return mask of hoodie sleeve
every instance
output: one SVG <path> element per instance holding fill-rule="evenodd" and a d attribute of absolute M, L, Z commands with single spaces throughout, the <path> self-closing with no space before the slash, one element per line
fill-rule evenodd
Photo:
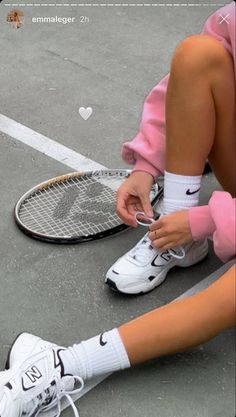
<path fill-rule="evenodd" d="M 122 158 L 129 164 L 134 165 L 134 171 L 144 171 L 150 173 L 155 179 L 164 172 L 165 166 L 165 138 L 166 134 L 165 119 L 165 106 L 166 94 L 169 78 L 168 74 L 149 94 L 145 101 L 143 109 L 142 120 L 140 126 L 140 131 L 132 141 L 124 143 L 122 150 Z M 211 36 L 220 41 L 234 57 L 235 62 L 235 3 L 233 2 L 218 10 L 207 19 L 203 29 L 202 34 Z M 227 21 L 223 21 L 221 16 L 225 17 Z"/>
<path fill-rule="evenodd" d="M 221 191 L 214 191 L 210 200 L 208 206 L 204 206 L 194 207 L 189 210 L 189 221 L 192 234 L 194 240 L 197 240 L 208 237 L 212 237 L 216 255 L 224 262 L 226 262 L 236 256 L 236 199 L 233 199 L 229 193 Z"/>
<path fill-rule="evenodd" d="M 122 156 L 125 161 L 130 164 L 135 164 L 134 171 L 144 171 L 150 173 L 155 179 L 164 172 L 165 158 L 165 101 L 167 86 L 169 78 L 168 74 L 151 92 L 145 101 L 143 109 L 142 119 L 139 132 L 135 138 L 130 142 L 124 143 L 122 150 Z"/>

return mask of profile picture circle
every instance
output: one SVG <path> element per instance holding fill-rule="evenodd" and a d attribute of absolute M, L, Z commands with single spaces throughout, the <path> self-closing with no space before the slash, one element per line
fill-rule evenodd
<path fill-rule="evenodd" d="M 18 29 L 22 27 L 24 18 L 24 13 L 20 10 L 14 9 L 10 11 L 7 16 L 7 22 L 11 23 L 15 27 Z"/>

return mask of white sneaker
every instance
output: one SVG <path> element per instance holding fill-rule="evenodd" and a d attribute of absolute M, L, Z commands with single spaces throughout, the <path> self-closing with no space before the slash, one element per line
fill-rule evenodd
<path fill-rule="evenodd" d="M 9 353 L 5 371 L 0 373 L 0 417 L 37 417 L 41 412 L 47 417 L 53 412 L 53 417 L 59 417 L 61 413 L 61 400 L 67 399 L 67 406 L 71 405 L 75 416 L 80 417 L 70 395 L 80 392 L 83 388 L 84 384 L 81 378 L 74 376 L 64 374 L 64 367 L 60 357 L 60 353 L 64 348 L 43 340 L 38 337 L 26 333 L 22 333 L 13 344 Z M 75 388 L 79 383 L 79 388 Z"/>
<path fill-rule="evenodd" d="M 105 281 L 113 290 L 128 294 L 137 294 L 146 293 L 158 286 L 164 281 L 169 270 L 175 266 L 186 267 L 193 265 L 205 258 L 208 252 L 208 245 L 207 240 L 203 240 L 187 244 L 183 247 L 185 254 L 184 258 L 180 259 L 178 255 L 179 249 L 172 249 L 161 252 L 153 247 L 147 233 L 137 244 L 134 248 L 118 259 L 116 263 L 108 270 Z"/>

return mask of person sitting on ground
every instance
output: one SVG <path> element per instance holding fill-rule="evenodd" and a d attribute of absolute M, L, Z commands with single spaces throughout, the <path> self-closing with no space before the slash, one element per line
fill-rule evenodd
<path fill-rule="evenodd" d="M 131 253 L 122 272 L 115 269 L 112 279 L 118 290 L 125 292 L 144 292 L 159 284 L 170 267 L 177 262 L 162 252 L 183 245 L 186 253 L 182 266 L 191 265 L 206 255 L 207 249 L 205 238 L 212 237 L 216 254 L 225 262 L 235 258 L 235 214 L 236 200 L 231 197 L 235 191 L 235 5 L 231 3 L 212 15 L 206 23 L 204 35 L 190 37 L 181 43 L 174 54 L 170 75 L 151 95 L 146 105 L 150 111 L 147 129 L 155 138 L 156 126 L 161 125 L 164 107 L 154 107 L 160 97 L 164 97 L 168 81 L 166 108 L 166 128 L 167 134 L 164 209 L 165 215 L 152 225 L 150 235 L 139 244 L 137 258 Z M 27 333 L 21 334 L 10 348 L 5 371 L 0 373 L 0 417 L 36 417 L 42 411 L 54 410 L 60 416 L 60 400 L 65 396 L 78 417 L 71 395 L 81 389 L 88 379 L 111 372 L 122 370 L 148 360 L 183 351 L 203 343 L 235 324 L 235 279 L 236 269 L 234 264 L 215 282 L 198 294 L 163 306 L 119 327 L 67 348 L 62 347 Z M 140 137 L 134 142 L 137 161 L 137 169 L 119 192 L 118 211 L 125 220 L 135 226 L 134 214 L 142 209 L 148 215 L 153 215 L 147 198 L 153 179 L 157 174 L 157 166 L 164 167 L 163 132 L 161 141 Z M 208 206 L 197 207 L 201 175 L 207 157 L 210 161 L 213 171 L 225 190 L 214 192 Z M 219 25 L 219 15 L 230 15 L 230 24 Z M 140 260 L 142 246 L 150 254 L 142 264 Z M 160 274 L 150 271 L 146 274 L 146 264 L 160 270 Z M 149 274 L 156 275 L 151 280 Z M 119 262 L 115 268 L 121 268 Z M 144 150 L 145 157 L 140 156 Z M 77 383 L 82 385 L 77 389 Z"/>
<path fill-rule="evenodd" d="M 208 252 L 207 237 L 212 235 L 215 227 L 217 231 L 214 235 L 216 254 L 221 256 L 230 242 L 233 226 L 230 222 L 234 216 L 235 208 L 231 196 L 235 196 L 235 170 L 236 148 L 235 107 L 235 56 L 236 52 L 235 37 L 235 3 L 233 2 L 216 12 L 206 20 L 202 34 L 191 36 L 183 41 L 176 50 L 172 62 L 170 74 L 157 85 L 146 99 L 140 131 L 133 141 L 123 145 L 123 156 L 126 162 L 135 164 L 133 172 L 118 191 L 117 212 L 124 222 L 134 227 L 138 226 L 134 215 L 138 211 L 144 212 L 147 216 L 152 217 L 153 213 L 149 198 L 150 189 L 154 181 L 164 174 L 164 200 L 162 216 L 151 228 L 152 233 L 144 236 L 136 246 L 112 265 L 106 275 L 106 283 L 114 290 L 128 294 L 148 293 L 164 281 L 169 270 L 175 266 L 184 267 L 193 265 L 205 258 Z M 225 192 L 213 194 L 207 207 L 198 206 L 202 175 L 207 158 L 215 175 Z M 185 256 L 179 260 L 178 245 L 183 245 Z M 225 237 L 219 239 L 221 232 Z"/>

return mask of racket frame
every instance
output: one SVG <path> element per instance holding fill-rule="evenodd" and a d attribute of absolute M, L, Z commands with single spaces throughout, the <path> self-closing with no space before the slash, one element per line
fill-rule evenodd
<path fill-rule="evenodd" d="M 65 236 L 61 237 L 53 236 L 48 237 L 44 234 L 35 231 L 24 225 L 18 214 L 20 210 L 22 203 L 38 191 L 43 191 L 55 184 L 63 183 L 68 180 L 85 176 L 91 176 L 100 178 L 104 177 L 105 178 L 114 176 L 115 178 L 119 177 L 128 178 L 132 171 L 128 169 L 103 169 L 105 170 L 83 171 L 73 172 L 52 178 L 33 187 L 25 193 L 22 196 L 15 205 L 14 214 L 15 221 L 20 230 L 24 232 L 26 235 L 38 240 L 49 243 L 66 244 L 72 244 L 86 242 L 100 239 L 111 236 L 131 227 L 123 223 L 108 229 L 93 234 L 77 236 Z M 152 190 L 155 191 L 155 195 L 151 203 L 153 206 L 162 197 L 164 188 L 155 183 L 153 186 Z"/>

